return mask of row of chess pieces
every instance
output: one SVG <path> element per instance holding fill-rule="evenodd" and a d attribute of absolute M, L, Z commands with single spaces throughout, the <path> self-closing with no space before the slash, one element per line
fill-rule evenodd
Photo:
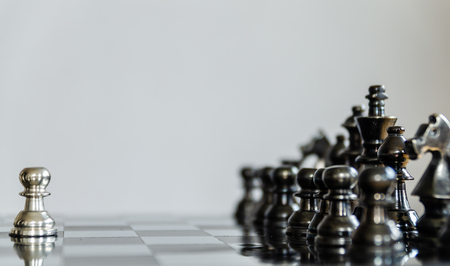
<path fill-rule="evenodd" d="M 376 85 L 369 88 L 368 101 L 369 111 L 366 117 L 361 106 L 353 107 L 353 115 L 342 124 L 349 132 L 349 146 L 345 146 L 343 136 L 339 136 L 335 145 L 331 146 L 323 135 L 316 136 L 310 144 L 302 146 L 302 159 L 298 161 L 284 161 L 280 167 L 243 168 L 241 172 L 244 182 L 245 193 L 237 208 L 235 216 L 239 224 L 257 231 L 264 245 L 258 255 L 275 258 L 300 258 L 301 262 L 313 263 L 317 262 L 330 263 L 382 265 L 403 265 L 411 256 L 426 264 L 450 261 L 450 218 L 448 209 L 450 201 L 450 146 L 450 123 L 443 114 L 434 114 L 429 117 L 429 122 L 420 126 L 414 138 L 406 140 L 403 134 L 405 130 L 402 126 L 394 126 L 397 118 L 385 115 L 385 101 L 387 97 L 384 86 Z M 427 152 L 432 153 L 432 160 L 412 194 L 419 197 L 425 208 L 424 214 L 420 219 L 408 202 L 405 182 L 413 179 L 406 169 L 408 162 L 422 157 Z M 325 168 L 302 168 L 303 161 L 312 153 L 325 160 Z M 252 194 L 255 184 L 261 184 L 262 196 L 259 202 L 253 201 Z M 298 204 L 293 196 L 300 198 Z"/>

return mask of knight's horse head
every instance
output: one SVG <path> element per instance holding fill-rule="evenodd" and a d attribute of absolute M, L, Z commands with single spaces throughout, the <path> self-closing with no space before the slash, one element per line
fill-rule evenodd
<path fill-rule="evenodd" d="M 311 155 L 316 155 L 318 158 L 318 162 L 316 162 L 316 166 L 320 161 L 323 161 L 325 157 L 327 151 L 330 146 L 330 143 L 327 138 L 325 134 L 320 130 L 313 138 L 308 144 L 300 146 L 301 154 L 302 152 L 302 157 L 299 163 L 300 167 L 305 160 L 307 158 Z"/>
<path fill-rule="evenodd" d="M 408 154 L 410 158 L 414 160 L 420 158 L 427 152 L 442 152 L 445 156 L 449 151 L 448 146 L 450 138 L 450 124 L 448 120 L 444 115 L 440 114 L 432 114 L 429 118 L 429 124 L 421 124 L 414 138 L 407 140 L 405 144 L 405 149 Z"/>
<path fill-rule="evenodd" d="M 426 152 L 430 152 L 432 155 L 432 159 L 420 180 L 411 194 L 424 198 L 446 199 L 450 199 L 450 155 L 449 157 L 450 124 L 447 118 L 441 114 L 434 114 L 429 117 L 429 123 L 420 126 L 414 138 L 410 139 L 405 142 L 405 149 L 411 159 L 415 160 L 423 156 Z"/>
<path fill-rule="evenodd" d="M 330 145 L 330 143 L 327 138 L 325 134 L 320 130 L 312 139 L 310 142 L 305 145 L 302 145 L 300 148 L 303 156 L 307 156 L 311 154 L 315 154 L 319 156 L 319 157 L 323 157 L 325 154 Z"/>

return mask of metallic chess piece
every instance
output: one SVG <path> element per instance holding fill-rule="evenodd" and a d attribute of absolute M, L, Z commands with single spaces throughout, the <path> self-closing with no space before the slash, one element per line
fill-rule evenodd
<path fill-rule="evenodd" d="M 57 230 L 55 227 L 55 221 L 44 208 L 44 202 L 43 198 L 51 194 L 45 190 L 49 183 L 51 178 L 50 173 L 46 168 L 40 167 L 35 167 L 31 168 L 24 168 L 19 175 L 19 179 L 25 189 L 25 190 L 18 195 L 26 197 L 25 209 L 19 213 L 14 220 L 14 227 L 9 235 L 19 237 L 28 237 L 53 236 L 57 234 Z"/>
<path fill-rule="evenodd" d="M 294 212 L 290 217 L 288 221 L 288 225 L 286 233 L 290 245 L 307 245 L 306 241 L 307 231 L 310 223 L 312 219 L 318 210 L 318 206 L 317 197 L 314 196 L 319 192 L 313 181 L 314 174 L 317 169 L 313 168 L 301 168 L 297 175 L 297 182 L 301 190 L 293 195 L 300 198 L 300 209 Z"/>
<path fill-rule="evenodd" d="M 366 168 L 360 175 L 358 179 L 358 183 L 362 191 L 362 196 L 361 200 L 366 208 L 359 227 L 355 230 L 352 236 L 352 245 L 350 249 L 351 262 L 362 263 L 373 265 L 398 265 L 405 254 L 405 247 L 402 240 L 402 233 L 398 230 L 394 221 L 390 220 L 385 208 L 393 203 L 392 193 L 395 188 L 396 171 L 389 167 L 378 167 L 376 168 Z"/>
<path fill-rule="evenodd" d="M 299 207 L 295 201 L 293 195 L 296 190 L 295 179 L 299 169 L 294 166 L 284 165 L 274 169 L 271 173 L 271 179 L 274 186 L 272 190 L 273 194 L 273 199 L 272 203 L 266 211 L 263 230 L 264 234 L 264 243 L 268 245 L 262 250 L 262 254 L 267 262 L 278 263 L 286 263 L 298 260 L 298 254 L 289 248 L 286 235 L 286 229 L 288 225 L 287 221 L 294 211 L 298 211 Z"/>
<path fill-rule="evenodd" d="M 262 189 L 263 193 L 261 200 L 255 208 L 255 211 L 253 223 L 256 227 L 263 227 L 264 223 L 265 213 L 271 204 L 273 199 L 273 192 L 272 194 L 273 184 L 270 175 L 273 168 L 271 167 L 265 167 L 257 171 L 256 175 L 260 177 L 262 185 Z"/>
<path fill-rule="evenodd" d="M 44 261 L 54 249 L 57 238 L 56 236 L 50 236 L 46 237 L 11 237 L 11 241 L 15 243 L 14 245 L 14 249 L 19 258 L 24 261 L 24 265 L 43 265 Z"/>
<path fill-rule="evenodd" d="M 347 166 L 332 166 L 325 169 L 323 176 L 324 182 L 329 191 L 323 198 L 330 201 L 330 208 L 329 212 L 318 226 L 317 231 L 317 235 L 314 242 L 316 252 L 319 260 L 324 263 L 329 262 L 345 262 L 347 259 L 346 251 L 351 243 L 351 235 L 358 226 L 359 222 L 355 216 L 351 214 L 350 205 L 350 201 L 356 198 L 356 195 L 352 193 L 352 188 L 356 185 L 358 173 L 353 167 Z"/>
<path fill-rule="evenodd" d="M 255 204 L 256 204 L 253 198 L 252 191 L 254 187 L 254 171 L 249 167 L 245 167 L 241 169 L 241 176 L 243 179 L 243 184 L 245 192 L 244 191 L 244 196 L 238 205 L 235 213 L 235 217 L 239 225 L 240 224 L 246 224 L 250 222 L 252 218 L 252 215 L 254 211 Z"/>
<path fill-rule="evenodd" d="M 426 152 L 430 152 L 432 156 L 431 162 L 425 171 L 421 179 L 411 194 L 419 197 L 425 208 L 424 214 L 417 223 L 417 228 L 419 233 L 415 245 L 426 247 L 435 247 L 439 245 L 439 233 L 446 223 L 448 212 L 447 208 L 450 201 L 450 176 L 449 172 L 450 144 L 450 124 L 447 118 L 441 114 L 432 114 L 429 118 L 429 123 L 420 126 L 414 138 L 410 139 L 405 142 L 405 149 L 411 159 L 414 160 L 421 158 Z"/>
<path fill-rule="evenodd" d="M 336 138 L 336 143 L 328 149 L 326 156 L 325 165 L 326 167 L 334 165 L 344 165 L 346 162 L 346 158 L 343 154 L 343 153 L 346 148 L 345 141 L 345 137 L 342 135 L 337 135 Z"/>
<path fill-rule="evenodd" d="M 330 209 L 329 213 L 318 226 L 318 233 L 315 239 L 315 246 L 345 246 L 351 244 L 351 235 L 356 228 L 358 227 L 359 223 L 354 215 L 351 215 L 349 201 L 357 196 L 350 191 L 356 184 L 358 174 L 355 168 L 347 166 L 332 166 L 324 169 L 323 180 L 329 191 L 323 198 L 330 201 Z"/>
<path fill-rule="evenodd" d="M 397 119 L 396 117 L 389 116 L 385 116 L 385 100 L 389 98 L 385 93 L 385 89 L 383 85 L 375 85 L 369 87 L 369 94 L 365 96 L 369 101 L 369 111 L 367 117 L 360 116 L 354 118 L 362 138 L 363 148 L 363 152 L 355 160 L 355 162 L 361 164 L 361 169 L 357 170 L 361 172 L 366 167 L 374 167 L 383 166 L 382 162 L 378 159 L 377 155 L 378 149 L 387 135 L 387 128 L 394 125 Z M 363 207 L 359 204 L 354 208 L 354 213 L 358 219 L 362 217 L 362 211 Z"/>
<path fill-rule="evenodd" d="M 326 168 L 319 168 L 314 174 L 313 181 L 316 186 L 319 190 L 319 193 L 313 195 L 319 203 L 320 201 L 320 206 L 318 212 L 314 214 L 314 215 L 308 227 L 307 236 L 307 241 L 308 245 L 313 245 L 315 237 L 317 234 L 317 228 L 320 223 L 323 219 L 329 212 L 329 200 L 324 199 L 324 196 L 328 193 L 328 189 L 325 185 L 323 181 L 323 173 Z"/>
<path fill-rule="evenodd" d="M 299 169 L 303 164 L 305 160 L 311 156 L 317 156 L 317 162 L 315 163 L 315 167 L 320 167 L 320 165 L 324 165 L 325 163 L 325 159 L 326 153 L 330 146 L 330 143 L 325 135 L 322 131 L 319 131 L 316 136 L 314 136 L 310 143 L 301 146 L 300 148 L 302 155 L 302 157 L 298 165 Z"/>
<path fill-rule="evenodd" d="M 407 196 L 405 180 L 406 181 L 415 179 L 406 171 L 406 166 L 410 160 L 405 150 L 405 142 L 406 140 L 403 135 L 405 129 L 401 126 L 392 126 L 387 129 L 388 136 L 378 150 L 378 158 L 382 161 L 384 165 L 392 167 L 396 172 L 396 187 L 393 193 L 394 199 L 394 205 L 386 206 L 390 217 L 396 224 L 398 229 L 403 232 L 404 239 L 408 240 L 415 237 L 418 233 L 416 225 L 419 218 L 415 210 L 411 209 Z"/>
<path fill-rule="evenodd" d="M 272 203 L 266 211 L 265 214 L 264 227 L 264 231 L 269 230 L 269 231 L 273 228 L 281 228 L 285 230 L 287 227 L 287 221 L 294 211 L 298 210 L 300 208 L 294 200 L 293 195 L 296 191 L 295 179 L 299 168 L 292 166 L 281 166 L 274 169 L 271 173 L 271 179 L 274 185 L 272 190 L 273 194 L 273 199 Z"/>
<path fill-rule="evenodd" d="M 388 97 L 385 93 L 385 89 L 383 85 L 375 85 L 369 87 L 369 93 L 366 97 L 369 101 L 369 112 L 367 117 L 361 116 L 354 118 L 362 138 L 363 148 L 362 154 L 355 159 L 356 162 L 367 166 L 384 166 L 377 156 L 377 152 L 379 147 L 387 136 L 387 128 L 394 125 L 397 119 L 396 117 L 389 116 L 385 116 L 385 104 L 384 100 L 388 99 Z"/>
<path fill-rule="evenodd" d="M 365 105 L 359 106 L 353 106 L 352 111 L 352 116 L 348 117 L 342 126 L 346 128 L 349 134 L 349 146 L 343 151 L 342 155 L 347 159 L 345 164 L 353 167 L 358 170 L 360 168 L 360 164 L 355 162 L 356 158 L 362 153 L 363 149 L 361 136 L 354 118 L 362 116 L 365 110 Z"/>

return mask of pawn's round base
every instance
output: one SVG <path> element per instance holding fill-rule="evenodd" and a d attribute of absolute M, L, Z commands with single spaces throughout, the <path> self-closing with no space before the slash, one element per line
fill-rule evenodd
<path fill-rule="evenodd" d="M 57 235 L 57 230 L 55 226 L 55 222 L 53 218 L 49 214 L 47 211 L 30 211 L 24 210 L 19 213 L 15 219 L 13 224 L 14 226 L 11 231 L 10 236 L 17 237 L 40 237 L 53 236 Z"/>
<path fill-rule="evenodd" d="M 14 227 L 9 235 L 12 237 L 41 237 L 56 236 L 57 234 L 57 229 L 55 228 L 43 228 L 35 227 L 31 228 L 19 227 Z"/>

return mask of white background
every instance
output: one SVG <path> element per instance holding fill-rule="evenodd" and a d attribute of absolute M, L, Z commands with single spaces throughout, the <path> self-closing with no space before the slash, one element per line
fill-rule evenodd
<path fill-rule="evenodd" d="M 22 168 L 29 166 L 46 166 L 52 174 L 46 206 L 51 214 L 110 214 L 127 212 L 189 214 L 231 214 L 242 193 L 238 170 L 243 165 L 277 165 L 281 158 L 299 158 L 298 145 L 306 143 L 321 127 L 333 143 L 337 133 L 347 134 L 341 125 L 350 114 L 352 105 L 366 104 L 367 87 L 374 84 L 385 84 L 389 98 L 386 102 L 386 114 L 399 117 L 397 124 L 406 127 L 406 138 L 412 137 L 421 123 L 427 122 L 429 115 L 436 112 L 450 116 L 449 96 L 450 70 L 450 1 L 208 1 L 0 1 L 0 189 L 0 213 L 16 213 L 23 208 L 24 199 L 16 195 L 23 189 L 17 178 Z M 413 189 L 429 161 L 428 157 L 410 163 L 408 170 L 417 179 L 407 184 L 409 190 Z M 416 197 L 410 197 L 413 206 L 421 214 L 423 209 Z"/>

